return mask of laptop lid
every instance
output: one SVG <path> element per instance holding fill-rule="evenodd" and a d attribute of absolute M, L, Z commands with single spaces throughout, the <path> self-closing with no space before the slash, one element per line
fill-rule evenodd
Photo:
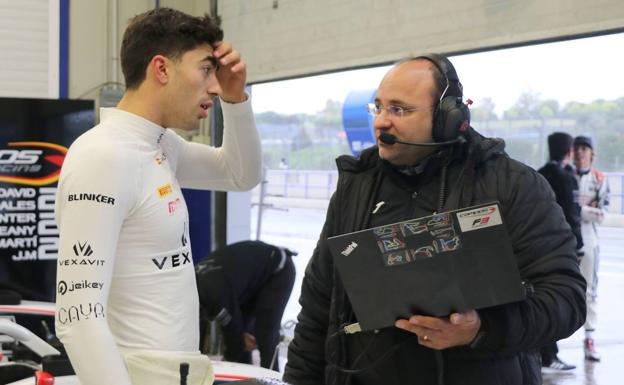
<path fill-rule="evenodd" d="M 525 292 L 497 201 L 476 206 L 332 237 L 327 240 L 335 264 L 362 330 L 370 330 L 393 326 L 395 320 L 415 315 L 446 316 L 453 313 L 524 300 Z"/>

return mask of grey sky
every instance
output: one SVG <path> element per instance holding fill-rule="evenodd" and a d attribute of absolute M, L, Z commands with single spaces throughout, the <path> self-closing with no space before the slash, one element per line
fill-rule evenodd
<path fill-rule="evenodd" d="M 562 105 L 570 101 L 589 102 L 600 98 L 609 100 L 624 96 L 624 34 L 611 35 L 459 56 L 451 57 L 464 87 L 464 96 L 474 101 L 473 107 L 479 107 L 479 101 L 488 96 L 494 100 L 498 114 L 512 106 L 524 91 L 538 92 L 543 99 L 556 99 Z M 253 104 L 255 112 L 274 111 L 287 114 L 296 113 L 313 113 L 323 109 L 328 98 L 343 102 L 349 91 L 361 89 L 375 89 L 389 67 L 386 66 L 263 84 L 253 86 Z"/>

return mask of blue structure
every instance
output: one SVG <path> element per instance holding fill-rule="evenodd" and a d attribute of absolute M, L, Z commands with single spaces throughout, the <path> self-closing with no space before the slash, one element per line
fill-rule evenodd
<path fill-rule="evenodd" d="M 211 246 L 211 226 L 212 214 L 211 206 L 212 192 L 207 190 L 200 190 L 183 188 L 182 191 L 188 209 L 189 217 L 189 232 L 191 243 L 191 248 L 194 264 L 196 264 L 205 257 L 212 251 Z"/>
<path fill-rule="evenodd" d="M 342 113 L 343 128 L 346 134 L 351 151 L 353 155 L 358 156 L 362 150 L 375 144 L 375 140 L 373 128 L 373 117 L 368 114 L 367 108 L 367 104 L 373 102 L 376 95 L 376 90 L 362 90 L 351 92 L 347 95 L 343 104 Z"/>

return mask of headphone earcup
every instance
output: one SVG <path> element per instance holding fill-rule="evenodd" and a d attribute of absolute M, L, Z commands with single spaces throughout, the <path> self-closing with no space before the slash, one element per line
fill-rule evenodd
<path fill-rule="evenodd" d="M 433 138 L 435 142 L 445 142 L 454 140 L 463 135 L 467 132 L 470 122 L 470 113 L 467 105 L 463 103 L 460 97 L 452 96 L 447 96 L 441 100 L 434 112 L 434 117 Z"/>

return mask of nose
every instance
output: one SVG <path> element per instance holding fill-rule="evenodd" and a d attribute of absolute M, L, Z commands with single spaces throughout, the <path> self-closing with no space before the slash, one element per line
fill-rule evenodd
<path fill-rule="evenodd" d="M 386 130 L 390 128 L 392 123 L 391 124 L 391 120 L 385 110 L 382 110 L 380 114 L 374 117 L 373 124 L 374 129 L 379 130 Z"/>
<path fill-rule="evenodd" d="M 210 75 L 208 82 L 206 90 L 208 94 L 212 95 L 213 96 L 221 95 L 222 94 L 222 90 L 218 81 L 215 75 L 211 76 Z"/>

